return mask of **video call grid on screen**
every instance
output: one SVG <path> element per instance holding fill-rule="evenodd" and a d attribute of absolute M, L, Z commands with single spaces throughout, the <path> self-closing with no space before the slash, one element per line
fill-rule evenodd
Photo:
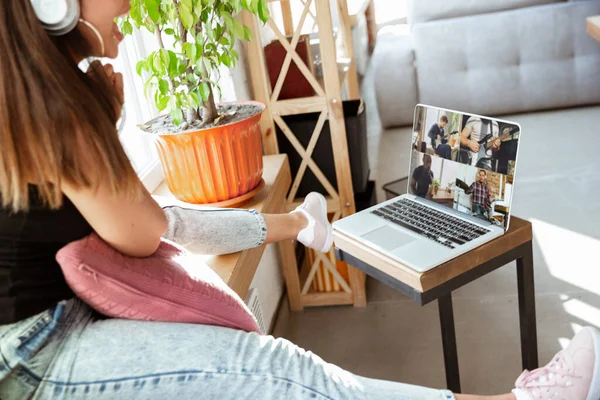
<path fill-rule="evenodd" d="M 520 125 L 511 122 L 422 105 L 418 105 L 415 109 L 412 140 L 412 150 L 408 192 L 489 222 L 507 228 L 509 221 L 520 132 Z"/>

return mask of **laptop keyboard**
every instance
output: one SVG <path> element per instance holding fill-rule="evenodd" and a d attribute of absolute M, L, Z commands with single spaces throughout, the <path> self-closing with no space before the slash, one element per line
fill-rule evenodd
<path fill-rule="evenodd" d="M 492 231 L 481 227 L 450 215 L 425 206 L 417 202 L 405 198 L 372 211 L 371 213 L 410 230 L 437 242 L 449 248 L 455 248 Z"/>

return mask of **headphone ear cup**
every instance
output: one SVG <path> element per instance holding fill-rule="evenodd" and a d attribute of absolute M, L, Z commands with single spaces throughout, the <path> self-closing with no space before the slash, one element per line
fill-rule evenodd
<path fill-rule="evenodd" d="M 31 0 L 32 5 L 38 17 L 47 31 L 51 35 L 58 36 L 66 34 L 73 30 L 77 25 L 80 15 L 80 6 L 78 0 Z"/>

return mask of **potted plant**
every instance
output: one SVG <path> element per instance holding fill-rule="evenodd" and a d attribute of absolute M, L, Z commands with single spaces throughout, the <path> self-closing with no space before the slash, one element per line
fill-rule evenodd
<path fill-rule="evenodd" d="M 439 186 L 440 188 L 440 183 L 438 179 L 434 179 L 432 183 L 433 187 L 433 195 L 437 195 L 438 194 Z"/>
<path fill-rule="evenodd" d="M 266 0 L 132 0 L 130 14 L 120 22 L 122 32 L 126 35 L 133 33 L 133 27 L 144 28 L 156 35 L 159 48 L 137 64 L 137 73 L 145 79 L 145 93 L 148 98 L 152 98 L 158 110 L 166 113 L 140 126 L 143 131 L 151 134 L 155 139 L 166 181 L 171 192 L 180 200 L 192 203 L 215 203 L 240 197 L 257 187 L 262 179 L 262 146 L 259 122 L 266 105 L 256 102 L 215 103 L 215 92 L 221 92 L 216 77 L 220 66 L 232 68 L 240 58 L 234 47 L 236 40 L 251 40 L 251 31 L 235 17 L 244 9 L 258 16 L 264 24 L 270 16 Z"/>
<path fill-rule="evenodd" d="M 454 185 L 455 184 L 451 182 L 449 183 L 448 184 L 446 190 L 447 194 L 451 194 L 452 193 L 452 189 Z"/>

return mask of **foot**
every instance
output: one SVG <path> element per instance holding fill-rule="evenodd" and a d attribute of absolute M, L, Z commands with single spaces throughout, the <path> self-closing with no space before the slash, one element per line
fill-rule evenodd
<path fill-rule="evenodd" d="M 299 206 L 293 212 L 302 214 L 307 219 L 307 226 L 300 231 L 296 239 L 306 246 L 320 252 L 326 253 L 331 249 L 333 241 L 333 233 L 331 224 L 329 222 L 327 214 L 327 204 L 325 199 L 320 193 L 312 192 L 307 195 L 304 202 Z"/>
<path fill-rule="evenodd" d="M 586 327 L 574 337 L 568 347 L 556 354 L 548 365 L 533 371 L 524 371 L 517 380 L 513 392 L 518 400 L 600 400 L 600 333 L 594 328 Z"/>

